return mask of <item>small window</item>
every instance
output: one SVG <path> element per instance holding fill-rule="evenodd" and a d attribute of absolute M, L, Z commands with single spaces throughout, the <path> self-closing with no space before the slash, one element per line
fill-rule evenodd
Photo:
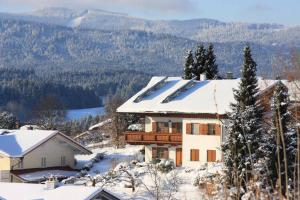
<path fill-rule="evenodd" d="M 169 153 L 168 148 L 158 147 L 152 147 L 152 159 L 168 159 L 169 157 Z"/>
<path fill-rule="evenodd" d="M 200 130 L 199 126 L 200 125 L 196 123 L 192 123 L 191 128 L 192 128 L 191 133 L 191 134 L 195 135 L 199 135 L 200 133 L 199 128 Z"/>
<path fill-rule="evenodd" d="M 61 166 L 65 166 L 66 164 L 66 157 L 65 156 L 61 156 Z"/>
<path fill-rule="evenodd" d="M 190 161 L 199 161 L 199 149 L 191 149 L 190 152 Z"/>
<path fill-rule="evenodd" d="M 181 135 L 182 131 L 182 123 L 180 122 L 173 122 L 172 125 L 172 133 L 180 133 Z"/>
<path fill-rule="evenodd" d="M 216 135 L 215 124 L 208 124 L 208 135 Z"/>
<path fill-rule="evenodd" d="M 46 163 L 46 157 L 42 157 L 41 160 L 41 165 L 42 167 L 46 167 L 47 166 Z"/>

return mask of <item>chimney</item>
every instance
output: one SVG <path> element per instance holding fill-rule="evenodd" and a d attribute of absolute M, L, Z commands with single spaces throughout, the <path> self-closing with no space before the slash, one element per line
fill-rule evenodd
<path fill-rule="evenodd" d="M 200 81 L 202 81 L 206 80 L 206 75 L 204 74 L 200 74 Z"/>
<path fill-rule="evenodd" d="M 53 175 L 49 175 L 51 176 L 46 180 L 45 184 L 46 188 L 46 190 L 53 190 L 58 186 L 58 182 L 56 178 L 56 177 L 53 176 Z"/>

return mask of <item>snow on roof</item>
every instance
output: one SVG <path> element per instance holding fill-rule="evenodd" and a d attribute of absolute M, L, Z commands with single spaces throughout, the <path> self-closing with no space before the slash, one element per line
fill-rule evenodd
<path fill-rule="evenodd" d="M 90 127 L 89 126 L 89 130 L 93 130 L 98 128 L 102 128 L 101 127 L 112 122 L 112 119 L 108 119 L 106 120 L 105 120 Z"/>
<path fill-rule="evenodd" d="M 0 183 L 0 189 L 1 187 L 0 195 L 0 199 L 18 200 L 21 199 L 37 199 L 54 200 L 61 199 L 84 200 L 90 200 L 101 192 L 101 189 L 98 187 L 90 187 L 70 185 L 63 185 L 52 190 L 45 189 L 45 185 L 41 184 L 16 183 Z"/>
<path fill-rule="evenodd" d="M 117 112 L 132 113 L 193 113 L 197 114 L 201 113 L 210 114 L 225 114 L 230 111 L 230 103 L 234 101 L 233 89 L 238 87 L 240 79 L 210 80 L 196 81 L 189 87 L 183 87 L 191 80 L 184 80 L 180 77 L 168 77 L 165 81 L 164 85 L 161 87 L 140 99 L 138 102 L 134 102 L 134 100 L 149 89 L 153 88 L 153 85 L 157 83 L 157 81 L 161 80 L 165 77 L 153 77 L 148 84 L 148 85 L 135 95 L 117 109 Z M 258 84 L 261 91 L 267 88 L 275 83 L 275 80 L 268 80 L 258 79 Z M 173 97 L 169 100 L 165 100 L 171 96 Z"/>
<path fill-rule="evenodd" d="M 59 131 L 39 130 L 11 130 L 6 134 L 0 135 L 0 153 L 12 157 L 21 157 L 29 151 L 33 149 L 38 145 L 45 141 L 57 133 Z"/>
<path fill-rule="evenodd" d="M 91 153 L 90 151 L 81 145 L 70 138 L 62 134 L 57 131 L 49 130 L 7 130 L 6 132 L 2 133 L 2 136 L 0 133 L 0 154 L 2 154 L 11 157 L 23 157 L 25 154 L 39 146 L 41 144 L 57 134 L 59 134 L 63 136 L 67 139 L 71 141 L 77 146 L 79 146 L 75 148 L 80 148 L 85 151 L 89 153 Z"/>
<path fill-rule="evenodd" d="M 42 171 L 38 171 L 29 173 L 20 174 L 18 175 L 20 178 L 29 182 L 44 180 L 46 176 L 47 177 L 54 176 L 54 177 L 59 178 L 63 178 L 73 176 L 77 174 L 78 172 L 79 171 L 75 171 L 57 170 L 40 170 Z"/>

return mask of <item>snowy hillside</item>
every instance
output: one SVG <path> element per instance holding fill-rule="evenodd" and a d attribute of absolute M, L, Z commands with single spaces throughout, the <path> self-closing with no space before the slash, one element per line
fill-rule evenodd
<path fill-rule="evenodd" d="M 228 22 L 223 22 L 212 19 L 169 20 L 151 20 L 133 17 L 126 14 L 106 11 L 96 9 L 82 10 L 75 10 L 64 8 L 45 8 L 33 12 L 21 14 L 0 14 L 3 17 L 40 22 L 45 23 L 50 23 L 70 27 L 105 30 L 136 30 L 147 31 L 157 33 L 165 33 L 186 38 L 204 41 L 205 42 L 225 42 L 248 41 L 266 44 L 278 43 L 279 44 L 290 43 L 294 41 L 300 42 L 299 33 L 299 27 L 289 27 L 278 24 L 270 24 L 266 23 L 262 24 L 254 23 Z"/>

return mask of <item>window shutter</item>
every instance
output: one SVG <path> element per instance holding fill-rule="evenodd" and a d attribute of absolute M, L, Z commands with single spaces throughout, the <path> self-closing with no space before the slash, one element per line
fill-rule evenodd
<path fill-rule="evenodd" d="M 191 130 L 192 132 L 191 127 L 191 123 L 187 123 L 186 126 L 186 134 L 191 134 Z"/>
<path fill-rule="evenodd" d="M 221 135 L 221 125 L 219 124 L 215 124 L 215 135 Z"/>
<path fill-rule="evenodd" d="M 176 133 L 174 134 L 178 133 L 181 133 L 182 132 L 180 128 L 180 122 L 176 122 L 172 123 L 172 133 Z"/>
<path fill-rule="evenodd" d="M 207 162 L 215 162 L 216 160 L 216 150 L 207 150 Z"/>
<path fill-rule="evenodd" d="M 190 151 L 190 160 L 193 161 L 194 161 L 195 158 L 194 154 L 194 150 L 192 148 Z"/>
<path fill-rule="evenodd" d="M 197 149 L 191 149 L 190 152 L 190 160 L 193 161 L 199 161 L 199 150 Z"/>
<path fill-rule="evenodd" d="M 196 153 L 195 158 L 196 156 L 195 161 L 199 161 L 199 150 L 194 150 L 196 151 L 195 153 L 195 155 Z"/>
<path fill-rule="evenodd" d="M 200 135 L 207 135 L 208 131 L 208 124 L 200 124 Z"/>
<path fill-rule="evenodd" d="M 156 124 L 157 126 L 156 122 L 152 122 L 152 132 L 157 132 L 157 127 Z"/>

